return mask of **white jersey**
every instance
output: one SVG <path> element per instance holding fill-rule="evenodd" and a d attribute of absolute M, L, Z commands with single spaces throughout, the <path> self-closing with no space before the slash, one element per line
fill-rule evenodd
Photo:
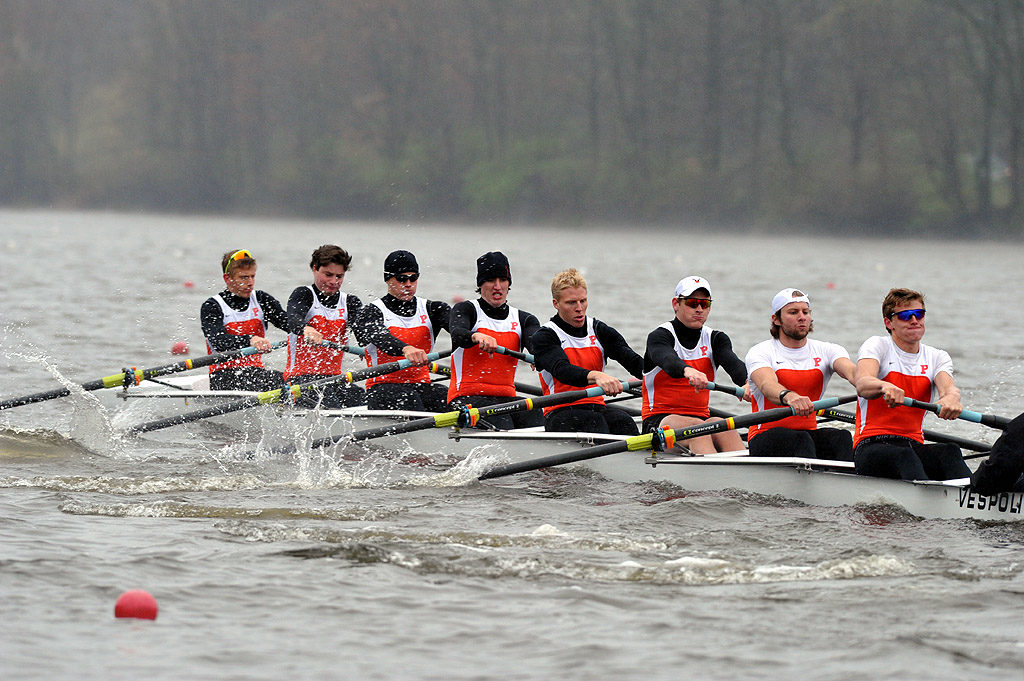
<path fill-rule="evenodd" d="M 909 353 L 900 349 L 889 335 L 871 337 L 862 344 L 857 359 L 874 359 L 879 365 L 877 377 L 903 389 L 906 396 L 921 401 L 934 401 L 938 395 L 933 381 L 938 374 L 944 372 L 953 376 L 953 365 L 948 353 L 920 342 L 918 353 Z M 922 427 L 924 410 L 901 407 L 891 409 L 880 399 L 869 400 L 858 398 L 857 414 L 854 446 L 867 437 L 892 434 L 906 436 L 923 443 Z"/>
<path fill-rule="evenodd" d="M 809 398 L 813 401 L 821 398 L 835 369 L 835 362 L 842 358 L 849 359 L 849 353 L 840 345 L 808 338 L 801 348 L 788 348 L 775 338 L 757 344 L 748 351 L 745 360 L 748 376 L 760 368 L 769 368 L 774 371 L 778 380 L 784 387 Z M 748 436 L 752 437 L 773 427 L 784 427 L 793 429 L 812 430 L 816 428 L 816 417 L 811 415 L 806 417 L 792 416 L 782 420 L 753 426 L 748 430 Z M 753 413 L 780 406 L 768 401 L 754 381 L 750 381 Z"/>
<path fill-rule="evenodd" d="M 849 359 L 850 355 L 845 348 L 837 344 L 808 338 L 804 346 L 799 348 L 790 348 L 773 338 L 756 344 L 748 352 L 745 359 L 748 376 L 760 368 L 768 368 L 773 370 L 782 385 L 813 400 L 820 399 L 826 388 L 831 377 L 835 372 L 835 362 L 841 358 Z M 764 396 L 751 380 L 750 385 L 752 398 L 758 400 L 759 409 L 764 410 Z"/>

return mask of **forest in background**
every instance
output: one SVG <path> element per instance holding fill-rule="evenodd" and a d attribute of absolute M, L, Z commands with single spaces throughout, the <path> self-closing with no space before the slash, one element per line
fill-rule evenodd
<path fill-rule="evenodd" d="M 347 218 L 676 223 L 683 220 L 856 229 L 871 234 L 957 234 L 963 236 L 1021 233 L 1024 210 L 1024 2 L 1015 0 L 56 0 L 0 0 L 0 205 L 293 215 Z"/>

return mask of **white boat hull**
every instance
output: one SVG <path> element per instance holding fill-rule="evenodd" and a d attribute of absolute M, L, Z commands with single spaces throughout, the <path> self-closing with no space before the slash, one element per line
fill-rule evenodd
<path fill-rule="evenodd" d="M 983 496 L 971 491 L 964 481 L 937 482 L 929 481 L 914 482 L 859 476 L 852 472 L 852 463 L 790 458 L 754 458 L 740 452 L 701 457 L 679 456 L 646 452 L 627 452 L 594 458 L 578 463 L 610 479 L 623 482 L 664 481 L 692 491 L 742 490 L 765 495 L 777 495 L 812 505 L 830 506 L 894 504 L 919 517 L 1011 521 L 1024 519 L 1024 493 Z M 626 436 L 585 433 L 547 433 L 538 429 L 509 432 L 430 428 L 366 441 L 373 448 L 402 453 L 441 454 L 458 461 L 485 444 L 498 449 L 511 462 L 526 461 L 622 439 Z M 253 436 L 256 428 L 265 447 L 289 447 L 323 437 L 336 436 L 400 421 L 434 416 L 423 412 L 370 411 L 363 407 L 338 410 L 304 410 L 282 405 L 268 405 L 212 418 Z M 250 394 L 202 390 L 203 385 L 188 384 L 189 391 L 130 391 L 129 401 L 160 399 L 161 415 L 191 410 Z"/>
<path fill-rule="evenodd" d="M 690 491 L 717 491 L 735 489 L 770 496 L 777 495 L 812 505 L 829 506 L 878 505 L 898 505 L 914 515 L 927 518 L 1016 521 L 1024 519 L 1024 493 L 1008 493 L 986 496 L 970 491 L 967 480 L 942 482 L 893 480 L 856 475 L 851 462 L 825 462 L 815 459 L 750 457 L 743 451 L 700 457 L 645 452 L 618 453 L 570 464 L 588 468 L 609 479 L 624 482 L 657 481 L 668 482 Z M 460 443 L 469 452 L 473 447 L 488 442 L 500 444 L 511 462 L 525 461 L 619 438 L 589 434 L 570 434 L 560 442 L 546 434 L 540 438 L 534 435 L 509 433 L 498 436 L 468 432 L 450 435 L 451 443 Z"/>

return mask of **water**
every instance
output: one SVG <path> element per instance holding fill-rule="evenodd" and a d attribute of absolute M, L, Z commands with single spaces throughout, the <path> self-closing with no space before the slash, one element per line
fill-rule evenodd
<path fill-rule="evenodd" d="M 472 470 L 441 466 L 445 457 L 389 459 L 361 449 L 340 465 L 324 454 L 245 458 L 252 446 L 216 424 L 198 423 L 135 440 L 119 438 L 123 420 L 86 394 L 0 412 L 0 666 L 3 678 L 156 679 L 679 679 L 811 678 L 820 679 L 1019 679 L 1024 661 L 1024 525 L 920 520 L 894 508 L 821 508 L 736 492 L 697 494 L 666 485 L 614 483 L 573 469 L 538 472 L 483 485 L 472 481 Z M 767 335 L 770 296 L 787 285 L 803 288 L 811 297 L 818 337 L 839 342 L 854 353 L 864 337 L 882 332 L 879 302 L 892 284 L 926 291 L 930 342 L 952 352 L 966 407 L 985 412 L 1016 415 L 1024 401 L 1019 243 L 907 242 L 717 234 L 711 230 L 642 231 L 629 227 L 576 231 L 534 227 L 370 224 L 44 212 L 1 212 L 0 217 L 0 397 L 17 396 L 115 373 L 123 367 L 168 364 L 175 339 L 202 348 L 197 317 L 201 300 L 220 289 L 219 258 L 226 249 L 249 248 L 259 259 L 258 285 L 285 300 L 292 287 L 307 283 L 309 252 L 322 243 L 339 243 L 356 257 L 344 288 L 366 301 L 382 293 L 381 262 L 392 248 L 407 247 L 421 260 L 420 295 L 441 299 L 473 296 L 476 255 L 502 249 L 513 263 L 512 303 L 547 318 L 550 278 L 563 267 L 578 266 L 588 278 L 592 313 L 617 327 L 639 349 L 650 329 L 669 318 L 672 287 L 686 273 L 709 277 L 716 302 L 710 323 L 729 332 L 740 354 Z M 116 620 L 111 611 L 119 593 L 143 587 L 160 602 L 157 621 Z M 991 442 L 987 427 L 927 418 L 931 429 Z M 736 401 L 715 393 L 716 406 L 735 409 Z M 835 381 L 829 394 L 848 392 Z"/>

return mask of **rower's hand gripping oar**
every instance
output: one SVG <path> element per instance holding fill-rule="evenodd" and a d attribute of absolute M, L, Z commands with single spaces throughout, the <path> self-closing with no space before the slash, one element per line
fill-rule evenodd
<path fill-rule="evenodd" d="M 298 398 L 301 394 L 330 383 L 341 382 L 349 384 L 362 380 L 395 372 L 414 365 L 408 359 L 403 359 L 303 384 L 266 391 L 230 402 L 163 419 L 137 425 L 126 429 L 126 434 L 135 434 L 157 430 L 210 417 L 242 410 L 248 408 L 282 401 L 289 396 L 293 399 Z M 447 356 L 451 351 L 427 354 L 428 362 Z"/>
<path fill-rule="evenodd" d="M 986 414 L 964 409 L 957 418 L 968 421 L 985 425 L 999 429 L 1005 429 L 1009 424 L 1011 419 L 996 415 Z M 913 407 L 932 412 L 938 414 L 942 408 L 940 404 L 919 401 L 908 397 L 904 397 L 903 402 L 904 406 Z"/>
<path fill-rule="evenodd" d="M 780 407 L 761 412 L 753 413 L 679 429 L 660 429 L 650 433 L 630 437 L 623 441 L 609 443 L 562 454 L 545 457 L 494 468 L 480 476 L 480 480 L 491 479 L 563 464 L 573 463 L 627 451 L 647 450 L 657 448 L 670 449 L 676 441 L 783 419 L 796 414 L 792 407 Z M 815 411 L 854 401 L 856 394 L 838 398 L 827 398 L 812 402 Z"/>
<path fill-rule="evenodd" d="M 145 380 L 161 376 L 211 365 L 255 354 L 263 354 L 286 345 L 288 341 L 278 341 L 266 350 L 259 350 L 253 347 L 248 347 L 204 356 L 197 359 L 190 359 L 149 369 L 136 370 L 127 369 L 121 373 L 80 384 L 81 390 L 90 391 L 106 388 L 125 387 L 138 384 Z M 59 398 L 72 394 L 68 387 L 52 390 L 0 401 L 0 410 Z"/>
<path fill-rule="evenodd" d="M 349 434 L 340 434 L 317 440 L 310 444 L 313 448 L 324 447 L 343 440 L 350 441 L 363 441 L 391 435 L 411 432 L 433 428 L 458 427 L 462 428 L 475 426 L 481 418 L 518 412 L 529 411 L 539 408 L 565 404 L 589 397 L 596 397 L 604 394 L 604 390 L 596 386 L 585 389 L 557 393 L 536 398 L 528 398 L 482 408 L 466 407 L 432 416 L 370 429 L 366 429 Z M 639 380 L 622 384 L 626 389 L 640 384 Z"/>

